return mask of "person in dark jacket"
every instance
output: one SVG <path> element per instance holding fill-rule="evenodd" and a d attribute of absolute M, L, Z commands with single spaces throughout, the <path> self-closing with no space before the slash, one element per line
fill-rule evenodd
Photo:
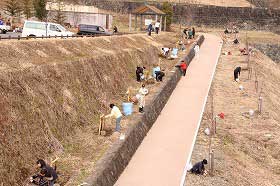
<path fill-rule="evenodd" d="M 40 173 L 31 177 L 30 180 L 30 182 L 36 184 L 34 185 L 43 186 L 49 186 L 49 182 L 45 179 L 46 173 L 47 175 L 47 170 L 43 168 L 44 169 L 41 169 Z"/>
<path fill-rule="evenodd" d="M 236 69 L 235 67 L 234 74 L 234 80 L 237 81 L 238 81 L 241 71 L 241 67 L 237 67 Z"/>
<path fill-rule="evenodd" d="M 115 26 L 114 25 L 113 32 L 113 33 L 117 33 L 118 32 L 118 28 Z"/>
<path fill-rule="evenodd" d="M 205 172 L 205 166 L 203 166 L 207 164 L 207 160 L 205 159 L 202 160 L 204 161 L 199 162 L 194 165 L 190 171 L 190 172 L 195 174 L 199 174 L 203 175 Z"/>
<path fill-rule="evenodd" d="M 158 82 L 163 80 L 163 78 L 165 75 L 165 73 L 161 71 L 157 71 L 156 73 L 155 71 L 156 77 L 156 81 L 158 81 Z"/>
<path fill-rule="evenodd" d="M 227 27 L 224 32 L 225 34 L 229 34 L 230 33 Z"/>
<path fill-rule="evenodd" d="M 195 28 L 193 26 L 192 30 L 193 38 L 195 37 Z"/>
<path fill-rule="evenodd" d="M 239 44 L 239 40 L 237 38 L 232 42 L 235 44 Z"/>
<path fill-rule="evenodd" d="M 139 82 L 141 82 L 141 77 L 143 74 L 144 69 L 141 67 L 137 66 L 136 69 L 136 80 Z"/>
<path fill-rule="evenodd" d="M 188 28 L 185 28 L 183 31 L 184 35 L 185 33 L 185 38 L 188 38 L 188 34 L 187 31 L 188 33 Z"/>
<path fill-rule="evenodd" d="M 53 186 L 58 177 L 56 172 L 51 166 L 47 165 L 45 161 L 41 159 L 40 159 L 36 162 L 37 164 L 37 165 L 41 170 L 42 172 L 43 170 L 44 176 L 43 174 L 44 178 L 44 179 L 48 181 L 48 186 Z"/>
<path fill-rule="evenodd" d="M 153 27 L 151 22 L 148 27 L 148 35 L 151 36 L 151 34 Z"/>

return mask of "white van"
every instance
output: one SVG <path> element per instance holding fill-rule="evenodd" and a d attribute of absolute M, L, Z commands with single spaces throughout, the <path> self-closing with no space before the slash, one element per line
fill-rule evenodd
<path fill-rule="evenodd" d="M 66 30 L 64 27 L 59 24 L 47 22 L 29 21 L 25 21 L 24 26 L 22 32 L 22 37 L 33 36 L 39 37 L 46 36 L 72 36 L 74 33 L 71 32 Z"/>

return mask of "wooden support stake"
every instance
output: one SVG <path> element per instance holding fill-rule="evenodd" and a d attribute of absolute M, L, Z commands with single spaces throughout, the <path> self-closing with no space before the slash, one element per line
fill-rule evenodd
<path fill-rule="evenodd" d="M 258 99 L 258 108 L 259 114 L 262 114 L 263 108 L 263 81 L 262 83 L 261 89 Z"/>
<path fill-rule="evenodd" d="M 98 135 L 101 135 L 101 133 L 105 126 L 104 115 L 101 115 L 100 117 L 99 126 Z"/>
<path fill-rule="evenodd" d="M 214 150 L 212 149 L 210 153 L 210 160 L 209 158 L 210 162 L 210 176 L 214 176 Z"/>
<path fill-rule="evenodd" d="M 130 102 L 131 98 L 131 92 L 130 88 L 128 88 L 127 93 L 127 101 Z"/>
<path fill-rule="evenodd" d="M 255 69 L 255 88 L 257 94 L 258 92 L 258 82 L 257 71 Z"/>
<path fill-rule="evenodd" d="M 261 94 L 258 99 L 258 108 L 259 114 L 262 114 L 262 108 L 263 100 Z"/>
<path fill-rule="evenodd" d="M 251 80 L 252 72 L 252 68 L 250 67 L 248 67 L 248 80 Z"/>
<path fill-rule="evenodd" d="M 211 98 L 211 135 L 212 137 L 215 133 L 214 131 L 215 129 L 215 123 L 214 108 L 214 98 L 213 93 L 212 91 Z"/>
<path fill-rule="evenodd" d="M 53 167 L 54 167 L 55 163 L 59 160 L 59 157 L 55 157 L 57 158 L 53 160 L 51 158 L 51 161 L 50 166 Z"/>
<path fill-rule="evenodd" d="M 215 116 L 214 123 L 214 134 L 218 133 L 217 132 L 217 126 L 216 128 L 217 124 L 217 118 Z"/>
<path fill-rule="evenodd" d="M 213 153 L 212 147 L 214 132 L 214 108 L 213 91 L 212 91 L 210 96 L 211 100 L 211 114 L 210 112 L 211 116 L 210 115 L 211 119 L 210 117 L 211 121 L 211 124 L 209 128 L 210 128 L 209 143 L 209 155 L 210 167 L 211 169 L 211 164 L 213 155 L 211 154 L 213 154 L 212 151 Z"/>

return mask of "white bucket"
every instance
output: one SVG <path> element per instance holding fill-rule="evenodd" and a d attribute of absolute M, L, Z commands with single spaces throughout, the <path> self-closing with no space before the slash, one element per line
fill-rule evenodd
<path fill-rule="evenodd" d="M 249 111 L 249 115 L 252 116 L 254 115 L 254 110 L 250 109 Z"/>
<path fill-rule="evenodd" d="M 204 131 L 204 132 L 208 137 L 210 134 L 210 129 L 208 128 L 207 127 Z"/>
<path fill-rule="evenodd" d="M 187 171 L 190 171 L 191 170 L 193 166 L 191 162 L 189 162 L 186 167 Z"/>

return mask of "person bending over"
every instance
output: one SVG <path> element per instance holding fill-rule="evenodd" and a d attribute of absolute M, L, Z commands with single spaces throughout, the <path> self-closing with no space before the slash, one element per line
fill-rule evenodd
<path fill-rule="evenodd" d="M 185 76 L 186 75 L 187 65 L 185 61 L 183 60 L 182 60 L 180 65 L 176 65 L 176 67 L 179 67 L 181 72 L 182 76 Z"/>
<path fill-rule="evenodd" d="M 37 165 L 41 170 L 40 174 L 35 175 L 31 177 L 31 179 L 39 177 L 40 179 L 40 176 L 44 178 L 44 181 L 45 179 L 48 183 L 48 186 L 53 186 L 58 177 L 56 171 L 43 160 L 41 159 L 40 159 L 36 161 Z"/>
<path fill-rule="evenodd" d="M 116 132 L 120 132 L 121 128 L 121 127 L 120 123 L 122 118 L 122 114 L 119 108 L 113 104 L 110 104 L 109 106 L 111 109 L 111 113 L 105 116 L 105 118 L 107 118 L 112 117 L 116 119 L 116 125 L 115 130 Z"/>
<path fill-rule="evenodd" d="M 158 81 L 158 82 L 163 80 L 163 78 L 165 75 L 165 73 L 161 71 L 157 71 L 155 72 L 156 76 L 156 81 Z"/>
<path fill-rule="evenodd" d="M 207 164 L 207 160 L 205 159 L 203 159 L 203 161 L 197 163 L 191 168 L 190 172 L 195 174 L 199 174 L 203 175 L 206 171 L 205 170 L 205 166 L 203 166 Z"/>
<path fill-rule="evenodd" d="M 241 72 L 241 67 L 237 67 L 236 69 L 235 67 L 234 74 L 234 79 L 235 81 L 239 81 L 239 77 Z"/>

